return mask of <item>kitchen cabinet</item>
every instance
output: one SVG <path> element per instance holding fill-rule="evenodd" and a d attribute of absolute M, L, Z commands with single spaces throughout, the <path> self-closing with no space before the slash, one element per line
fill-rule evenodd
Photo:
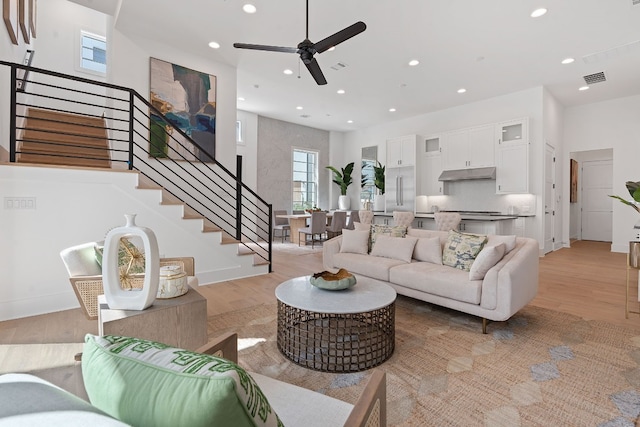
<path fill-rule="evenodd" d="M 390 225 L 394 224 L 393 223 L 393 217 L 389 216 L 374 215 L 373 224 Z"/>
<path fill-rule="evenodd" d="M 494 150 L 495 140 L 495 128 L 492 124 L 451 132 L 443 136 L 442 142 L 443 170 L 452 170 L 495 166 L 495 160 Z"/>
<path fill-rule="evenodd" d="M 412 223 L 411 227 L 417 229 L 432 230 L 436 230 L 437 228 L 435 222 L 435 220 L 431 218 L 415 218 L 413 222 Z"/>
<path fill-rule="evenodd" d="M 411 166 L 415 165 L 416 155 L 416 146 L 419 137 L 416 135 L 409 135 L 390 139 L 389 138 L 386 142 L 387 163 L 386 168 L 395 167 Z"/>
<path fill-rule="evenodd" d="M 437 195 L 441 195 L 445 194 L 444 188 L 444 183 L 438 180 L 439 177 L 442 172 L 442 157 L 440 149 L 440 137 L 432 137 L 426 139 L 420 146 L 418 151 L 420 154 L 418 158 L 417 177 L 418 185 L 417 194 L 430 196 Z"/>
<path fill-rule="evenodd" d="M 506 220 L 492 221 L 462 220 L 459 227 L 459 231 L 465 232 L 467 233 L 482 234 L 509 235 L 514 234 L 514 225 L 515 219 L 504 219 Z"/>
<path fill-rule="evenodd" d="M 528 127 L 527 118 L 514 121 L 501 123 L 497 125 L 497 130 L 499 137 L 496 152 L 496 193 L 499 194 L 529 193 L 529 144 L 527 131 Z"/>

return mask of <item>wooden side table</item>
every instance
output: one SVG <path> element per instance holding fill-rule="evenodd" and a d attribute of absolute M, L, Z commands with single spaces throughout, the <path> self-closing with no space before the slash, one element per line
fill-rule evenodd
<path fill-rule="evenodd" d="M 151 307 L 141 311 L 131 310 L 118 310 L 108 308 L 104 294 L 98 297 L 99 310 L 98 315 L 99 335 L 110 335 L 127 336 L 157 341 L 169 345 L 187 349 L 194 350 L 207 342 L 207 299 L 190 287 L 188 292 L 180 297 L 169 299 L 156 299 Z"/>

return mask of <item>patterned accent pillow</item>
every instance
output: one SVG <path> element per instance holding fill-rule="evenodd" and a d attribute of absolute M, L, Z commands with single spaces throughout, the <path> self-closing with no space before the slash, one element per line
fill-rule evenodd
<path fill-rule="evenodd" d="M 371 224 L 370 248 L 372 248 L 375 243 L 376 239 L 378 235 L 385 235 L 391 237 L 399 237 L 404 238 L 407 233 L 407 226 L 392 226 L 380 224 Z"/>
<path fill-rule="evenodd" d="M 91 403 L 97 408 L 126 423 L 133 425 L 146 425 L 158 427 L 231 425 L 236 426 L 266 426 L 275 427 L 283 425 L 258 386 L 246 371 L 234 363 L 222 358 L 172 347 L 159 343 L 142 339 L 114 336 L 101 337 L 87 334 L 83 350 L 82 369 L 84 384 Z"/>
<path fill-rule="evenodd" d="M 476 257 L 487 241 L 487 236 L 477 235 L 462 233 L 450 229 L 448 237 L 443 250 L 442 259 L 442 264 L 466 271 L 470 271 L 471 266 Z"/>

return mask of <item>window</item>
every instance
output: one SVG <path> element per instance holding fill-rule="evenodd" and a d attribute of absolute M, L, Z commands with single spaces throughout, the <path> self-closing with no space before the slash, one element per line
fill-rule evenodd
<path fill-rule="evenodd" d="M 102 36 L 82 30 L 81 29 L 80 46 L 80 69 L 86 71 L 102 75 L 106 75 L 106 38 Z"/>
<path fill-rule="evenodd" d="M 317 165 L 318 154 L 317 152 L 294 149 L 293 154 L 293 210 L 300 210 L 309 209 L 317 206 L 318 163 Z"/>

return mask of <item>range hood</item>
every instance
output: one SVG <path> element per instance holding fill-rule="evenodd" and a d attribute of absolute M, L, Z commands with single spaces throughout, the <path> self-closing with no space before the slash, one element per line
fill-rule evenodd
<path fill-rule="evenodd" d="M 440 181 L 457 181 L 466 180 L 489 179 L 496 179 L 496 167 L 483 167 L 481 168 L 477 168 L 454 170 L 447 170 L 442 172 L 438 179 Z"/>

